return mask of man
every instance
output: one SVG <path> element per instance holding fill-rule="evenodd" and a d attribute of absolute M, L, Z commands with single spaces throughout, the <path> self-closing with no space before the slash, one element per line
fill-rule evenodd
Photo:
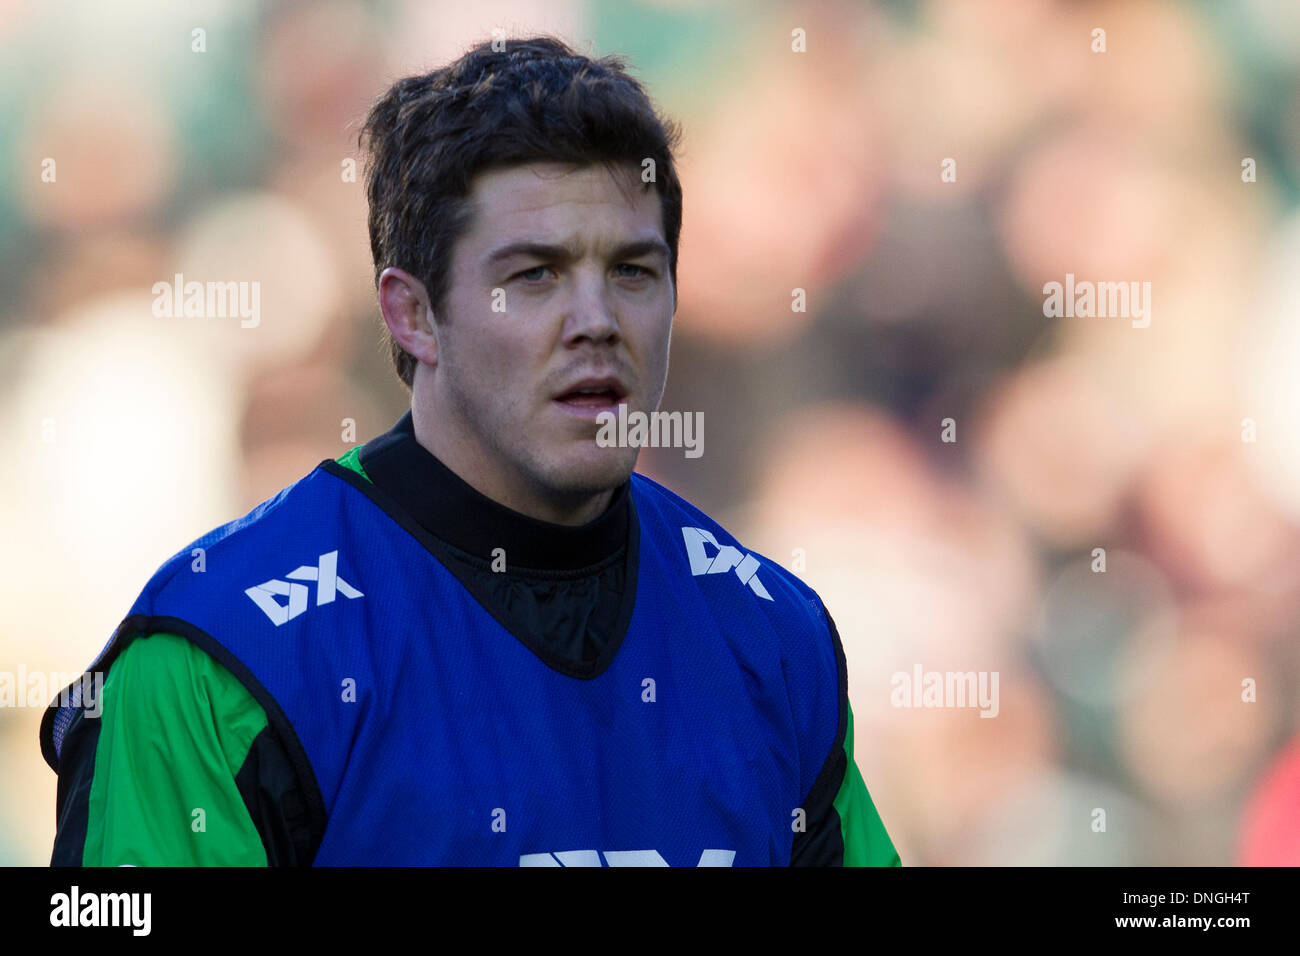
<path fill-rule="evenodd" d="M 184 548 L 155 574 L 91 670 L 107 671 L 97 720 L 75 704 L 46 714 L 41 744 L 60 781 L 54 864 L 898 865 L 899 861 L 854 762 L 845 662 L 834 624 L 814 592 L 782 567 L 754 555 L 699 510 L 633 470 L 639 450 L 595 441 L 602 413 L 657 410 L 666 382 L 682 196 L 671 152 L 677 137 L 615 57 L 591 61 L 550 38 L 480 45 L 446 68 L 400 81 L 374 106 L 367 121 L 369 226 L 378 295 L 396 368 L 411 393 L 411 410 L 388 432 L 317 468 L 252 511 Z"/>

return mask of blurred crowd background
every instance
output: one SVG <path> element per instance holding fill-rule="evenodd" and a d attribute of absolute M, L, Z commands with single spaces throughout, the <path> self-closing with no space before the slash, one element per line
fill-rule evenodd
<path fill-rule="evenodd" d="M 685 212 L 671 368 L 662 409 L 704 412 L 704 457 L 648 448 L 638 468 L 709 511 L 751 549 L 794 569 L 819 592 L 839 625 L 848 657 L 858 765 L 906 864 L 1300 864 L 1300 532 L 1300 7 L 1291 0 L 1208 2 L 937 0 L 933 2 L 608 2 L 604 0 L 347 2 L 0 0 L 0 435 L 11 458 L 0 472 L 0 570 L 7 621 L 0 634 L 0 670 L 79 672 L 99 650 L 160 562 L 345 449 L 341 421 L 355 419 L 357 444 L 390 427 L 409 402 L 381 345 L 360 183 L 343 176 L 366 105 L 397 77 L 443 64 L 492 31 L 557 33 L 589 54 L 625 53 L 661 108 L 684 123 Z M 39 708 L 0 708 L 0 864 L 47 864 L 53 837 L 56 778 L 38 755 Z M 260 281 L 262 322 L 154 317 L 151 288 L 176 274 Z M 1150 327 L 1121 318 L 1045 318 L 1043 283 L 1080 280 L 1151 282 Z M 892 706 L 891 676 L 923 670 L 998 672 L 999 713 Z M 791 311 L 793 288 L 807 290 L 807 312 Z M 806 30 L 806 53 L 791 52 L 792 30 Z M 940 181 L 944 159 L 956 160 L 956 182 Z M 57 182 L 42 182 L 44 159 L 56 160 Z"/>

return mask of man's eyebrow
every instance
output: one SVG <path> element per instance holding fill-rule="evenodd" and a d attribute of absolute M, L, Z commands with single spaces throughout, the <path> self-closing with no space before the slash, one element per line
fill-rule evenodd
<path fill-rule="evenodd" d="M 512 257 L 523 256 L 547 260 L 564 261 L 575 258 L 572 247 L 526 240 L 509 243 L 493 251 L 485 261 L 490 266 Z M 652 254 L 660 255 L 666 263 L 670 257 L 670 250 L 663 240 L 656 238 L 647 238 L 622 244 L 613 251 L 612 259 L 630 259 Z"/>

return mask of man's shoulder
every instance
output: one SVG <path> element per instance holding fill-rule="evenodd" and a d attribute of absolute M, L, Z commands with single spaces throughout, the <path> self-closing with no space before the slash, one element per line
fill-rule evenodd
<path fill-rule="evenodd" d="M 250 560 L 257 560 L 278 543 L 291 539 L 293 529 L 318 530 L 324 513 L 314 506 L 322 492 L 337 486 L 337 479 L 329 474 L 323 466 L 334 459 L 326 459 L 296 480 L 260 502 L 243 514 L 211 529 L 183 546 L 164 561 L 150 578 L 150 583 L 160 589 L 187 577 L 187 572 L 228 573 Z"/>
<path fill-rule="evenodd" d="M 669 533 L 680 536 L 680 542 L 694 576 L 731 571 L 741 577 L 765 610 L 794 605 L 819 628 L 826 627 L 825 612 L 816 591 L 791 570 L 765 554 L 749 547 L 735 534 L 697 506 L 660 483 L 640 473 L 634 473 L 632 477 L 639 501 L 652 504 L 656 517 Z"/>
<path fill-rule="evenodd" d="M 265 713 L 242 683 L 222 664 L 191 640 L 178 633 L 157 631 L 139 635 L 120 652 L 109 674 L 123 691 L 124 708 L 143 716 L 162 719 L 182 713 L 197 714 L 207 719 L 218 716 L 228 724 L 234 717 L 255 719 L 258 729 L 266 724 Z"/>

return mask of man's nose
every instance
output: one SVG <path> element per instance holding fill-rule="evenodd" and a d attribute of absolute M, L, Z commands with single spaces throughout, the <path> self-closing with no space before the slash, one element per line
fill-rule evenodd
<path fill-rule="evenodd" d="M 565 340 L 572 342 L 586 339 L 595 343 L 616 342 L 621 332 L 612 292 L 604 275 L 593 270 L 578 272 L 574 285 L 574 293 L 566 319 Z"/>

